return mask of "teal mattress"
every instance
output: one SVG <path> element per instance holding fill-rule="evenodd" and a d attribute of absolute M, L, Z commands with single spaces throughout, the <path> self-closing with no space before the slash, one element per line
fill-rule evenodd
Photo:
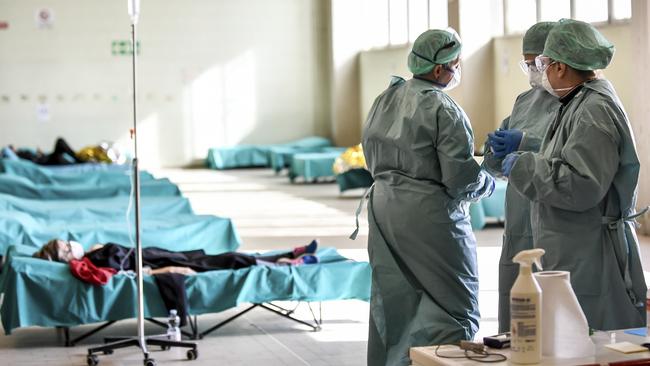
<path fill-rule="evenodd" d="M 481 229 L 486 226 L 487 218 L 494 218 L 502 222 L 505 220 L 505 197 L 507 185 L 507 182 L 502 180 L 496 180 L 494 192 L 490 197 L 484 198 L 477 202 L 470 204 L 470 210 L 471 224 L 473 229 Z"/>
<path fill-rule="evenodd" d="M 17 328 L 33 326 L 53 327 L 60 326 L 69 327 L 111 320 L 118 320 L 136 317 L 136 280 L 123 275 L 115 275 L 106 286 L 94 286 L 81 282 L 71 275 L 67 264 L 44 261 L 26 256 L 20 247 L 12 246 L 9 250 L 0 280 L 0 285 L 4 292 L 0 318 L 7 335 Z M 314 302 L 318 301 L 351 299 L 368 300 L 370 296 L 370 265 L 366 262 L 354 262 L 343 257 L 332 248 L 322 248 L 318 253 L 321 263 L 313 265 L 273 267 L 257 266 L 236 270 L 219 270 L 200 273 L 186 278 L 186 284 L 190 315 L 219 312 L 246 303 L 259 303 L 286 300 Z M 144 276 L 145 317 L 163 317 L 168 315 L 152 276 Z"/>
<path fill-rule="evenodd" d="M 87 184 L 95 186 L 102 186 L 109 185 L 114 183 L 121 184 L 129 183 L 131 179 L 131 170 L 103 170 L 91 172 L 81 172 L 53 170 L 38 165 L 26 160 L 18 160 L 0 159 L 0 171 L 9 175 L 13 175 L 25 178 L 34 183 L 39 184 L 51 184 L 70 185 Z M 152 180 L 153 176 L 147 172 L 140 172 L 141 182 Z"/>
<path fill-rule="evenodd" d="M 109 182 L 105 184 L 94 185 L 88 184 L 69 184 L 65 185 L 57 184 L 41 184 L 32 182 L 27 178 L 6 174 L 0 174 L 0 193 L 24 198 L 50 200 L 51 199 L 77 199 L 100 198 L 129 195 L 131 191 L 131 185 L 129 181 L 121 183 Z M 180 196 L 180 191 L 177 186 L 164 177 L 163 179 L 147 180 L 141 182 L 141 196 Z M 92 175 L 97 174 L 97 172 L 90 174 Z"/>
<path fill-rule="evenodd" d="M 129 204 L 129 196 L 123 196 L 108 198 L 77 200 L 41 200 L 21 198 L 0 193 L 0 211 L 16 211 L 25 213 L 36 219 L 49 220 L 69 220 L 69 222 L 105 219 L 112 220 L 124 217 Z M 193 213 L 189 200 L 180 196 L 143 196 L 141 200 L 141 215 L 144 219 L 149 218 L 172 217 L 178 215 L 189 214 Z"/>
<path fill-rule="evenodd" d="M 297 178 L 301 177 L 306 181 L 313 181 L 319 178 L 334 177 L 333 166 L 336 159 L 338 157 L 347 149 L 345 148 L 334 148 L 326 152 L 306 153 L 294 154 L 290 169 L 289 176 L 292 182 Z"/>
<path fill-rule="evenodd" d="M 59 220 L 48 220 L 36 219 L 25 213 L 5 211 L 0 211 L 0 253 L 4 253 L 10 245 L 19 244 L 33 247 L 34 251 L 53 238 L 78 241 L 88 250 L 93 244 L 110 242 L 124 245 L 130 245 L 129 230 L 125 215 L 120 215 L 111 219 L 103 218 L 79 221 Z M 195 249 L 203 249 L 209 254 L 218 254 L 222 252 L 236 250 L 240 244 L 240 240 L 230 219 L 213 216 L 188 214 L 162 218 L 154 217 L 143 217 L 141 222 L 142 226 L 141 243 L 145 246 L 153 246 L 174 251 L 181 251 Z M 131 220 L 131 233 L 133 233 L 133 220 Z"/>
<path fill-rule="evenodd" d="M 254 167 L 269 167 L 271 164 L 271 149 L 314 149 L 324 147 L 331 146 L 330 140 L 320 137 L 308 137 L 299 140 L 283 144 L 259 145 L 241 145 L 230 147 L 211 148 L 208 152 L 207 163 L 208 167 L 219 170 L 224 169 Z"/>

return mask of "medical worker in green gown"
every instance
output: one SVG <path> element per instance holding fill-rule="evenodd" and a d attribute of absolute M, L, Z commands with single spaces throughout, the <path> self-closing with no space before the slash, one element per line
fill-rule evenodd
<path fill-rule="evenodd" d="M 414 77 L 408 81 L 398 78 L 375 100 L 364 128 L 362 142 L 368 167 L 375 181 L 369 199 L 369 256 L 372 269 L 372 282 L 368 350 L 368 365 L 409 366 L 409 347 L 453 342 L 474 337 L 479 325 L 476 245 L 468 214 L 469 203 L 491 194 L 494 187 L 494 179 L 481 169 L 473 157 L 473 135 L 469 120 L 463 110 L 444 92 L 460 83 L 460 39 L 453 31 L 429 30 L 418 37 L 408 58 L 408 66 Z"/>
<path fill-rule="evenodd" d="M 540 152 L 517 152 L 507 155 L 502 164 L 502 173 L 509 178 L 509 184 L 532 202 L 533 245 L 546 250 L 541 262 L 545 270 L 564 270 L 570 272 L 571 283 L 591 328 L 607 330 L 646 326 L 645 305 L 646 287 L 640 260 L 638 243 L 634 228 L 636 193 L 640 166 L 629 121 L 614 88 L 607 80 L 597 78 L 594 71 L 608 67 L 614 53 L 614 46 L 592 26 L 584 22 L 562 19 L 549 33 L 542 55 L 536 59 L 537 68 L 542 71 L 542 84 L 549 93 L 558 97 L 561 105 L 542 142 Z"/>
<path fill-rule="evenodd" d="M 557 98 L 546 91 L 541 85 L 542 73 L 535 67 L 535 58 L 542 54 L 548 33 L 556 22 L 541 22 L 532 26 L 524 35 L 522 49 L 523 58 L 521 66 L 529 78 L 530 89 L 522 93 L 517 97 L 510 116 L 504 119 L 498 131 L 489 134 L 485 150 L 484 166 L 493 176 L 501 177 L 501 163 L 506 155 L 514 151 L 538 151 L 547 128 L 551 123 L 560 104 Z M 514 255 L 523 250 L 532 249 L 533 245 L 530 217 L 530 201 L 515 190 L 510 184 L 506 191 L 505 214 L 505 226 L 501 256 L 499 263 L 499 302 L 498 315 L 500 332 L 510 331 L 510 320 L 509 303 L 510 291 L 519 272 L 519 266 L 511 261 Z"/>

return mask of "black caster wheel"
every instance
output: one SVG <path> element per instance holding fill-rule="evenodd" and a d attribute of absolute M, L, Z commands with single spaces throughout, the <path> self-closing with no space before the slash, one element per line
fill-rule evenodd
<path fill-rule="evenodd" d="M 187 351 L 187 359 L 190 360 L 196 360 L 198 357 L 198 350 L 196 349 L 191 349 Z"/>
<path fill-rule="evenodd" d="M 144 366 L 156 366 L 156 361 L 154 359 L 148 358 L 150 359 L 145 359 L 144 362 Z"/>
<path fill-rule="evenodd" d="M 164 352 L 165 351 L 171 349 L 171 347 L 167 345 L 162 345 L 161 348 Z"/>
<path fill-rule="evenodd" d="M 90 366 L 94 366 L 98 365 L 99 361 L 98 357 L 95 355 L 88 355 L 87 358 L 87 365 Z"/>
<path fill-rule="evenodd" d="M 114 351 L 112 350 L 104 350 L 103 353 L 105 355 L 110 355 L 114 353 Z"/>

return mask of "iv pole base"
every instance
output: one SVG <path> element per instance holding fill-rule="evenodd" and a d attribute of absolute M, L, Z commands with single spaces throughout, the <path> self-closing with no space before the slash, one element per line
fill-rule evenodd
<path fill-rule="evenodd" d="M 87 366 L 96 366 L 100 363 L 97 354 L 111 355 L 115 351 L 113 350 L 130 347 L 137 347 L 143 349 L 143 350 L 148 348 L 146 346 L 158 346 L 165 350 L 171 349 L 173 347 L 188 348 L 186 355 L 188 360 L 196 360 L 198 357 L 198 351 L 196 343 L 169 340 L 164 336 L 151 337 L 145 338 L 145 347 L 142 347 L 139 339 L 135 337 L 126 338 L 119 340 L 100 346 L 88 348 L 87 361 Z M 149 356 L 149 352 L 145 351 L 143 362 L 144 366 L 156 366 L 156 361 Z"/>

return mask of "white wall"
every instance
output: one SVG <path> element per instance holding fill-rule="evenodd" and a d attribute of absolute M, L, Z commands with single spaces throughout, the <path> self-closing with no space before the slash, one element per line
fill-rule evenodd
<path fill-rule="evenodd" d="M 361 132 L 358 122 L 360 118 L 360 111 L 359 55 L 363 45 L 363 34 L 360 30 L 360 18 L 364 16 L 362 0 L 329 0 L 331 7 L 331 71 L 332 134 L 337 144 L 345 146 L 355 145 L 360 142 Z"/>
<path fill-rule="evenodd" d="M 318 64 L 323 56 L 321 37 L 323 24 L 318 0 L 245 0 L 241 1 L 213 0 L 174 1 L 170 0 L 143 0 L 139 32 L 141 51 L 139 62 L 139 130 L 142 158 L 145 165 L 180 165 L 206 156 L 208 147 L 241 143 L 274 143 L 314 134 L 328 134 L 329 110 L 320 104 L 329 95 L 327 71 Z M 111 55 L 111 41 L 129 40 L 130 32 L 126 1 L 90 0 L 0 0 L 0 21 L 9 21 L 9 28 L 0 32 L 0 145 L 11 143 L 22 146 L 37 146 L 49 150 L 56 136 L 65 136 L 75 148 L 103 140 L 120 141 L 128 144 L 128 130 L 131 122 L 130 85 L 130 57 Z M 37 29 L 35 22 L 35 12 L 38 7 L 50 7 L 56 19 L 51 29 Z M 36 108 L 42 101 L 48 106 L 52 118 L 46 122 L 38 122 Z"/>
<path fill-rule="evenodd" d="M 410 78 L 411 74 L 407 65 L 407 58 L 412 46 L 396 47 L 362 52 L 360 56 L 360 88 L 361 110 L 362 111 L 361 122 L 362 126 L 373 103 L 377 96 L 387 88 L 390 82 L 391 76 L 399 76 L 406 79 Z"/>
<path fill-rule="evenodd" d="M 458 31 L 463 43 L 462 58 L 462 80 L 460 86 L 448 93 L 466 112 L 471 122 L 475 136 L 475 147 L 480 148 L 485 141 L 485 137 L 492 127 L 494 110 L 493 52 L 492 39 L 502 28 L 502 21 L 499 16 L 498 0 L 450 0 L 449 5 L 449 24 Z M 360 73 L 361 125 L 364 122 L 375 98 L 388 86 L 392 74 L 408 79 L 412 76 L 407 67 L 407 57 L 412 45 L 400 47 L 366 51 L 361 53 L 360 62 L 361 68 Z M 493 14 L 485 17 L 484 14 Z"/>

